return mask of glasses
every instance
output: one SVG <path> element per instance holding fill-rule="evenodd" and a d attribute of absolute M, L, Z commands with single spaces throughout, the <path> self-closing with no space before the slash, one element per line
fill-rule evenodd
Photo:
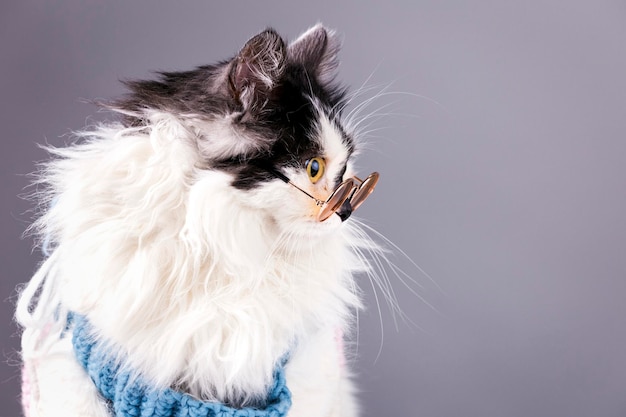
<path fill-rule="evenodd" d="M 346 201 L 350 203 L 352 212 L 356 210 L 367 198 L 374 190 L 379 178 L 379 172 L 372 172 L 369 176 L 362 180 L 355 176 L 347 179 L 337 186 L 336 188 L 325 201 L 319 200 L 292 182 L 283 174 L 268 167 L 268 171 L 284 182 L 291 185 L 315 201 L 316 205 L 320 208 L 316 219 L 320 222 L 325 221 L 340 209 Z"/>

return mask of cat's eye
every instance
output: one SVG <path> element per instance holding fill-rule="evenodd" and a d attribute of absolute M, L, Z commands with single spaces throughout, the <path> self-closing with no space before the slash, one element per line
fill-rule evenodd
<path fill-rule="evenodd" d="M 325 168 L 325 162 L 323 158 L 317 157 L 309 159 L 306 163 L 306 168 L 310 181 L 314 184 L 322 178 L 324 174 Z"/>

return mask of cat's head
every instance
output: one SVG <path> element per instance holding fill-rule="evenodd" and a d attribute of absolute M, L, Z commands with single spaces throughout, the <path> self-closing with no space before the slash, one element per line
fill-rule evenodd
<path fill-rule="evenodd" d="M 333 32 L 318 24 L 288 45 L 273 29 L 268 29 L 250 39 L 234 58 L 216 65 L 200 67 L 189 72 L 163 72 L 159 80 L 127 82 L 132 93 L 113 105 L 117 110 L 127 114 L 127 124 L 139 126 L 152 123 L 162 114 L 173 115 L 190 134 L 199 155 L 199 168 L 204 172 L 223 173 L 239 203 L 265 215 L 282 232 L 322 235 L 337 228 L 351 213 L 350 204 L 344 204 L 325 221 L 319 221 L 320 202 L 325 201 L 342 181 L 354 175 L 352 160 L 356 150 L 355 137 L 342 125 L 342 111 L 345 106 L 345 90 L 334 83 L 338 61 L 339 41 Z"/>

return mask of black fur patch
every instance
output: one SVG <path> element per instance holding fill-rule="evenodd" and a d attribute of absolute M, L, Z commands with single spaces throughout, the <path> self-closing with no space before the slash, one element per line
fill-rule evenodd
<path fill-rule="evenodd" d="M 321 154 L 320 146 L 316 139 L 318 114 L 314 102 L 321 107 L 342 134 L 344 142 L 352 154 L 353 148 L 352 137 L 346 134 L 340 122 L 346 90 L 332 83 L 323 83 L 316 78 L 316 63 L 311 60 L 293 60 L 287 55 L 284 65 L 269 92 L 264 92 L 262 105 L 252 110 L 246 109 L 233 89 L 229 74 L 238 62 L 238 57 L 215 65 L 199 67 L 192 71 L 178 72 L 160 72 L 156 80 L 124 82 L 130 91 L 128 95 L 106 106 L 124 113 L 126 124 L 135 126 L 146 124 L 145 114 L 152 109 L 172 113 L 184 121 L 186 116 L 191 114 L 209 121 L 230 114 L 241 113 L 235 127 L 248 137 L 263 138 L 263 144 L 258 151 L 232 156 L 225 159 L 214 159 L 207 161 L 208 168 L 228 171 L 234 175 L 233 186 L 244 190 L 253 188 L 262 182 L 274 179 L 263 167 L 270 167 L 279 171 L 286 167 L 304 167 L 305 160 Z M 277 36 L 271 29 L 256 36 Z M 319 46 L 313 53 L 320 55 Z"/>

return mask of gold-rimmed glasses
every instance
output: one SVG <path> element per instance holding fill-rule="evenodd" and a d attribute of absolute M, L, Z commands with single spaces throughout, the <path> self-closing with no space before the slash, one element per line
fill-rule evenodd
<path fill-rule="evenodd" d="M 373 172 L 363 180 L 355 176 L 347 179 L 340 183 L 325 201 L 320 200 L 310 194 L 289 180 L 289 178 L 274 169 L 268 169 L 268 171 L 284 182 L 294 187 L 315 201 L 316 204 L 320 209 L 317 216 L 317 221 L 322 222 L 326 220 L 341 209 L 347 201 L 350 205 L 351 211 L 345 216 L 340 216 L 344 220 L 363 203 L 374 190 L 379 178 L 379 172 Z"/>

